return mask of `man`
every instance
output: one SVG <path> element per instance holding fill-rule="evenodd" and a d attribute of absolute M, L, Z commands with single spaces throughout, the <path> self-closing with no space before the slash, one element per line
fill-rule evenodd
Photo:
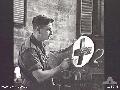
<path fill-rule="evenodd" d="M 67 69 L 69 66 L 70 60 L 68 58 L 64 59 L 60 65 L 54 68 L 50 69 L 49 70 L 49 65 L 47 63 L 47 58 L 44 47 L 43 42 L 49 38 L 52 33 L 50 26 L 50 25 L 53 21 L 53 19 L 48 18 L 44 16 L 39 15 L 39 16 L 34 17 L 32 22 L 33 26 L 33 32 L 31 36 L 22 44 L 21 49 L 19 53 L 19 58 L 18 63 L 21 70 L 22 77 L 23 81 L 22 85 L 25 87 L 20 89 L 23 90 L 49 90 L 51 87 L 51 80 L 49 83 L 50 78 L 54 76 L 54 75 L 58 73 L 62 70 Z M 27 87 L 26 89 L 24 88 Z"/>

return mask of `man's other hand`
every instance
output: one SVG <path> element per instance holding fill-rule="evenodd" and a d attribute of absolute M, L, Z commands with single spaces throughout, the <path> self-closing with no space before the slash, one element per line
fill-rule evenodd
<path fill-rule="evenodd" d="M 71 62 L 72 61 L 68 58 L 65 58 L 60 65 L 60 67 L 64 70 L 68 68 Z"/>

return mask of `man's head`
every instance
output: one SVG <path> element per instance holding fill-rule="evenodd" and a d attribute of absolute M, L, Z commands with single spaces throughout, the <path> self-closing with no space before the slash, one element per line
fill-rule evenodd
<path fill-rule="evenodd" d="M 32 22 L 33 26 L 33 30 L 35 30 L 33 32 L 35 33 L 33 33 L 37 40 L 42 41 L 47 40 L 49 37 L 51 33 L 52 35 L 50 24 L 51 26 L 51 24 L 54 20 L 41 15 L 34 17 Z"/>

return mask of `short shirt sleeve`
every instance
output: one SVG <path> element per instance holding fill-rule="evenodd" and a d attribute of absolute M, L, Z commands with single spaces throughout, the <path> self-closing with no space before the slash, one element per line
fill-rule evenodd
<path fill-rule="evenodd" d="M 38 69 L 43 69 L 43 66 L 41 62 L 40 63 L 40 58 L 38 57 L 37 52 L 35 49 L 31 48 L 30 48 L 26 50 L 21 54 L 21 62 L 24 68 L 25 69 L 32 72 L 33 71 L 37 70 Z"/>

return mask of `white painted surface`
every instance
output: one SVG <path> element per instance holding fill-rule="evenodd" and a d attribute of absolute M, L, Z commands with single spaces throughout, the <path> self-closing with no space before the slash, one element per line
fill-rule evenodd
<path fill-rule="evenodd" d="M 94 44 L 92 40 L 88 37 L 86 36 L 82 36 L 74 43 L 73 48 L 73 52 L 72 56 L 73 60 L 73 64 L 77 67 L 82 67 L 86 64 L 88 63 L 92 56 L 94 52 Z M 83 59 L 81 65 L 76 65 L 78 64 L 79 56 L 74 56 L 74 51 L 78 49 L 80 49 L 80 43 L 81 39 L 82 39 L 85 38 L 85 47 L 91 47 L 92 49 L 91 48 L 91 53 L 87 55 L 83 55 Z"/>
<path fill-rule="evenodd" d="M 16 74 L 16 78 L 21 78 L 20 69 L 19 67 L 15 67 L 14 73 Z"/>

